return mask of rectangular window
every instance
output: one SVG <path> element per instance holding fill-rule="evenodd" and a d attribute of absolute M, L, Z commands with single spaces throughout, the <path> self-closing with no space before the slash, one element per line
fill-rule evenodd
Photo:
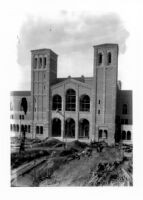
<path fill-rule="evenodd" d="M 43 126 L 40 126 L 40 134 L 43 134 Z"/>
<path fill-rule="evenodd" d="M 98 110 L 98 114 L 100 114 L 100 110 Z"/>

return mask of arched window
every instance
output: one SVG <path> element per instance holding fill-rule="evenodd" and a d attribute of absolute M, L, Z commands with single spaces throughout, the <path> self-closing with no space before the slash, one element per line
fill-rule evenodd
<path fill-rule="evenodd" d="M 74 138 L 75 136 L 75 122 L 72 118 L 68 118 L 65 123 L 65 137 Z"/>
<path fill-rule="evenodd" d="M 102 138 L 102 130 L 99 130 L 99 138 Z"/>
<path fill-rule="evenodd" d="M 52 103 L 52 109 L 54 110 L 58 110 L 56 109 L 61 110 L 62 106 L 62 99 L 60 95 L 54 95 Z"/>
<path fill-rule="evenodd" d="M 39 134 L 39 126 L 36 126 L 36 134 Z"/>
<path fill-rule="evenodd" d="M 131 140 L 131 132 L 129 131 L 127 131 L 127 140 Z"/>
<path fill-rule="evenodd" d="M 127 104 L 123 104 L 122 110 L 122 114 L 127 114 Z"/>
<path fill-rule="evenodd" d="M 57 118 L 54 118 L 52 121 L 52 137 L 60 137 L 61 135 L 61 120 Z"/>
<path fill-rule="evenodd" d="M 79 138 L 89 138 L 89 121 L 85 119 L 81 119 L 79 122 Z"/>
<path fill-rule="evenodd" d="M 126 140 L 126 131 L 122 131 L 122 140 Z"/>
<path fill-rule="evenodd" d="M 17 132 L 19 132 L 19 125 L 17 125 Z"/>
<path fill-rule="evenodd" d="M 39 63 L 39 68 L 43 67 L 42 66 L 42 58 L 40 56 Z"/>
<path fill-rule="evenodd" d="M 16 133 L 16 125 L 14 123 L 14 130 Z"/>
<path fill-rule="evenodd" d="M 80 111 L 90 111 L 90 99 L 88 95 L 82 95 L 80 98 Z"/>
<path fill-rule="evenodd" d="M 104 130 L 104 136 L 106 140 L 108 137 L 108 131 L 106 130 Z"/>
<path fill-rule="evenodd" d="M 66 96 L 66 111 L 75 111 L 76 109 L 76 93 L 73 89 L 69 89 L 68 91 L 67 89 Z"/>
<path fill-rule="evenodd" d="M 24 125 L 21 125 L 21 132 L 25 131 L 24 130 Z"/>
<path fill-rule="evenodd" d="M 37 68 L 38 60 L 37 58 L 34 58 L 34 68 Z"/>
<path fill-rule="evenodd" d="M 102 53 L 99 53 L 98 56 L 98 64 L 100 65 L 102 62 Z"/>
<path fill-rule="evenodd" d="M 111 64 L 111 53 L 110 51 L 107 55 L 107 63 L 110 64 Z"/>
<path fill-rule="evenodd" d="M 43 134 L 43 126 L 40 126 L 40 134 Z"/>
<path fill-rule="evenodd" d="M 46 68 L 46 57 L 44 57 L 44 68 Z"/>

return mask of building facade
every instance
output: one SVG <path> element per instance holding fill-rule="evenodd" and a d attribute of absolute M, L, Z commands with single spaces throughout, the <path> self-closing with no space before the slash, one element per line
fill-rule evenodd
<path fill-rule="evenodd" d="M 94 58 L 93 77 L 77 77 L 57 78 L 57 60 L 58 56 L 50 49 L 31 50 L 31 91 L 17 91 L 11 92 L 11 101 L 10 105 L 11 113 L 11 119 L 10 128 L 13 135 L 19 136 L 23 129 L 25 129 L 27 137 L 44 139 L 48 137 L 55 137 L 62 140 L 79 140 L 88 142 L 93 141 L 106 141 L 109 145 L 119 141 L 131 143 L 132 141 L 132 91 L 121 90 L 121 85 L 117 78 L 118 76 L 118 44 L 103 44 L 94 46 Z M 28 109 L 26 115 L 22 109 L 22 101 L 25 101 Z"/>

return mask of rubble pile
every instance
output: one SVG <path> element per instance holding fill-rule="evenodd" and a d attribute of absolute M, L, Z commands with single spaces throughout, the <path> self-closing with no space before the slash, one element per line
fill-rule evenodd
<path fill-rule="evenodd" d="M 124 157 L 122 161 L 108 162 L 103 163 L 99 163 L 95 169 L 90 172 L 91 175 L 90 180 L 89 180 L 87 185 L 90 186 L 131 186 L 133 185 L 132 176 L 132 165 L 131 160 L 128 160 L 125 158 Z"/>

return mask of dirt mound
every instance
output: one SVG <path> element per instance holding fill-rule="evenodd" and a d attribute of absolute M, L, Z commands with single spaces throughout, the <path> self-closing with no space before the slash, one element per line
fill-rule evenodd
<path fill-rule="evenodd" d="M 38 147 L 58 147 L 63 145 L 63 142 L 57 139 L 53 138 L 46 138 L 46 139 L 41 141 L 38 145 Z"/>
<path fill-rule="evenodd" d="M 77 152 L 78 152 L 78 150 L 73 148 L 69 148 L 71 149 L 66 149 L 62 151 L 59 155 L 60 156 L 68 156 L 73 154 Z"/>
<path fill-rule="evenodd" d="M 67 148 L 71 148 L 79 150 L 81 150 L 89 146 L 87 143 L 81 142 L 77 140 L 67 143 Z"/>

